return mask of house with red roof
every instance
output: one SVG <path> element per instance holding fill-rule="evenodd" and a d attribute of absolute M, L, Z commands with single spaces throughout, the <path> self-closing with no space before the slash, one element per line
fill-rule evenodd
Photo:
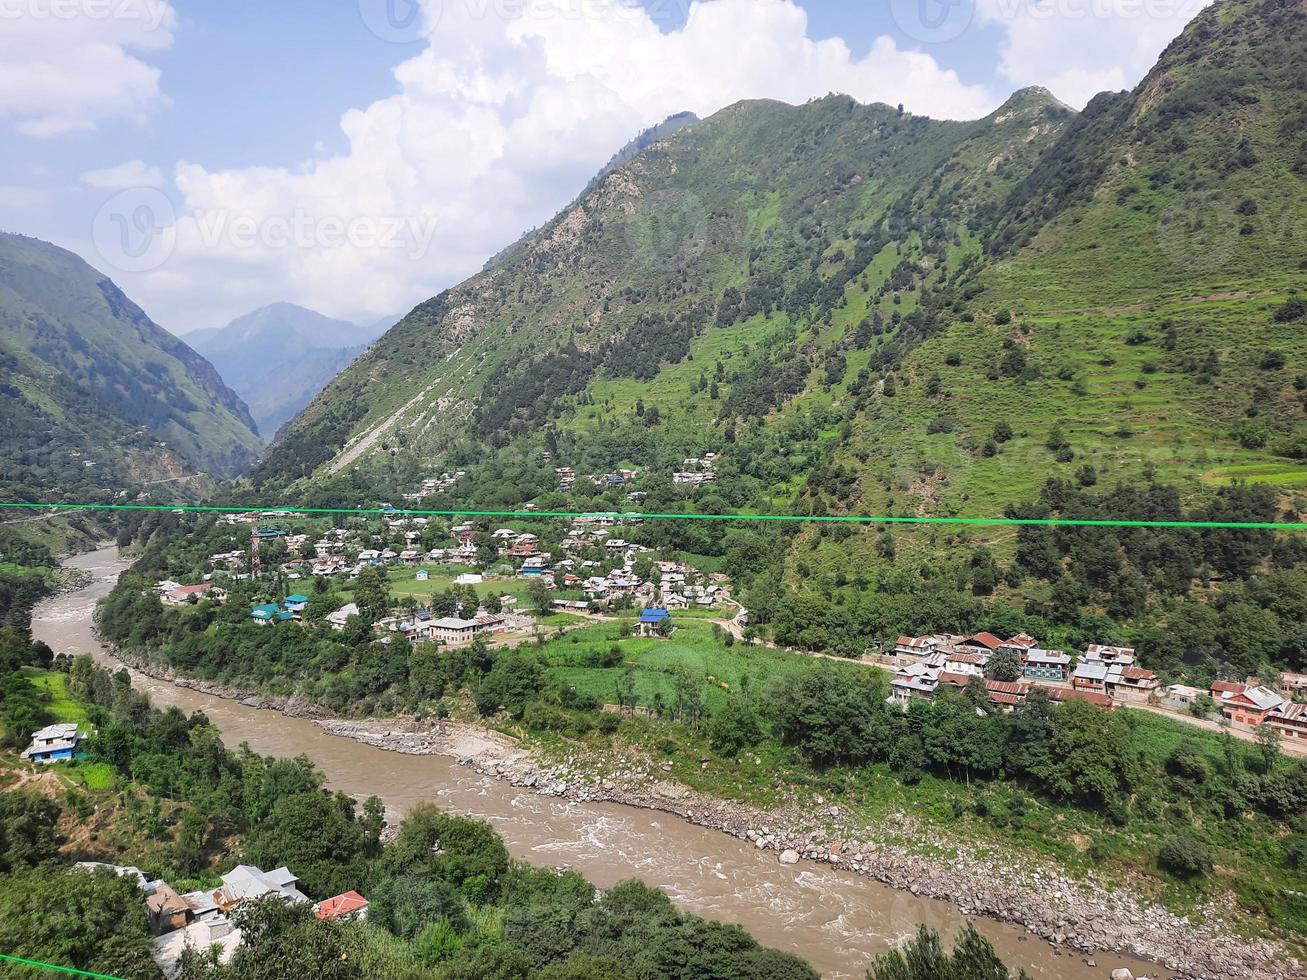
<path fill-rule="evenodd" d="M 1298 740 L 1307 740 L 1307 704 L 1286 702 L 1268 712 L 1264 720 L 1265 725 L 1275 730 L 1283 738 Z"/>
<path fill-rule="evenodd" d="M 318 903 L 314 907 L 314 913 L 317 918 L 323 920 L 356 919 L 365 919 L 369 901 L 355 891 L 351 890 Z"/>
<path fill-rule="evenodd" d="M 1259 686 L 1244 686 L 1238 691 L 1223 691 L 1216 700 L 1223 716 L 1232 722 L 1258 728 L 1266 719 L 1269 713 L 1285 704 L 1286 700 L 1268 687 Z"/>

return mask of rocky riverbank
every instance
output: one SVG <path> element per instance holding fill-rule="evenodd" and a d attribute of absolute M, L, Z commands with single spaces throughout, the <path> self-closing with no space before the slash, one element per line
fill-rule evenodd
<path fill-rule="evenodd" d="M 1282 980 L 1303 975 L 1301 965 L 1271 941 L 1246 939 L 1222 916 L 1215 900 L 1198 922 L 1144 902 L 1127 889 L 1067 877 L 1049 862 L 1011 862 L 967 844 L 952 844 L 948 856 L 922 856 L 895 842 L 913 838 L 914 820 L 900 813 L 884 826 L 870 827 L 819 796 L 811 802 L 767 811 L 700 793 L 672 778 L 669 764 L 637 756 L 598 759 L 575 753 L 548 762 L 522 748 L 515 740 L 484 728 L 453 721 L 344 720 L 301 698 L 263 695 L 175 675 L 170 669 L 113 651 L 121 661 L 151 677 L 200 692 L 314 721 L 328 734 L 349 738 L 379 749 L 413 755 L 442 755 L 481 773 L 535 793 L 579 802 L 601 801 L 660 811 L 750 842 L 775 854 L 784 865 L 815 861 L 873 878 L 891 887 L 954 904 L 965 914 L 987 916 L 1020 924 L 1035 936 L 1092 964 L 1094 953 L 1118 952 L 1154 961 L 1179 975 L 1207 980 Z"/>

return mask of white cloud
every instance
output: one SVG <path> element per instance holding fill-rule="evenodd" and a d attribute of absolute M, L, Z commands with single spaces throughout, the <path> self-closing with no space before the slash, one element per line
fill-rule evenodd
<path fill-rule="evenodd" d="M 164 186 L 164 179 L 158 167 L 148 165 L 139 160 L 133 160 L 108 168 L 83 172 L 80 178 L 82 183 L 90 188 L 109 190 L 120 190 L 139 187 L 158 188 Z"/>
<path fill-rule="evenodd" d="M 884 36 L 858 56 L 841 39 L 811 40 L 805 12 L 790 0 L 710 0 L 693 3 L 683 26 L 664 34 L 643 8 L 614 0 L 532 0 L 523 4 L 473 0 L 426 0 L 425 49 L 395 69 L 395 94 L 345 114 L 341 122 L 350 149 L 296 170 L 277 168 L 209 169 L 199 162 L 179 163 L 174 177 L 181 196 L 174 254 L 162 268 L 124 284 L 164 321 L 180 327 L 212 324 L 266 302 L 287 298 L 339 316 L 402 310 L 476 271 L 487 256 L 554 214 L 623 143 L 641 129 L 686 108 L 704 116 L 740 99 L 767 97 L 797 103 L 835 91 L 868 101 L 903 102 L 913 112 L 953 118 L 981 116 L 1001 100 L 985 86 L 967 85 L 922 52 L 902 50 Z"/>
<path fill-rule="evenodd" d="M 169 47 L 176 18 L 172 7 L 164 0 L 0 0 L 0 120 L 8 119 L 21 133 L 43 139 L 93 129 L 102 121 L 116 119 L 138 121 L 161 100 L 158 70 L 142 61 L 137 54 Z"/>
<path fill-rule="evenodd" d="M 1041 84 L 1067 103 L 1080 108 L 1099 92 L 1132 88 L 1154 64 L 1161 51 L 1210 0 L 976 0 L 978 21 L 1003 27 L 1005 38 L 1000 45 L 1000 75 L 1016 87 Z"/>

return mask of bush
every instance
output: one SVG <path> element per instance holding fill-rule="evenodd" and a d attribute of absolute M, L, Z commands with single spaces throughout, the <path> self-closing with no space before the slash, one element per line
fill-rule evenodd
<path fill-rule="evenodd" d="M 1281 323 L 1286 323 L 1307 318 L 1307 299 L 1300 297 L 1292 297 L 1276 309 L 1273 315 L 1274 322 Z"/>
<path fill-rule="evenodd" d="M 1167 839 L 1163 844 L 1158 855 L 1158 864 L 1164 869 L 1183 878 L 1195 878 L 1206 874 L 1212 870 L 1214 863 L 1210 848 L 1205 842 L 1190 834 L 1178 834 Z"/>

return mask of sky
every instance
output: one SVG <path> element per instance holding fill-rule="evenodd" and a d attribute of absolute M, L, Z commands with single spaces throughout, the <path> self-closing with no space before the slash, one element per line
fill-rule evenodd
<path fill-rule="evenodd" d="M 775 98 L 796 104 L 834 91 L 937 118 L 980 119 L 1020 87 L 1040 84 L 1077 109 L 1099 91 L 1134 87 L 1166 45 L 1208 0 L 390 0 L 0 0 L 0 230 L 37 236 L 73 250 L 120 285 L 156 322 L 175 333 L 216 326 L 271 302 L 287 301 L 360 323 L 397 315 L 477 271 L 489 256 L 560 211 L 617 149 L 641 130 L 685 109 L 704 117 L 742 98 Z"/>

